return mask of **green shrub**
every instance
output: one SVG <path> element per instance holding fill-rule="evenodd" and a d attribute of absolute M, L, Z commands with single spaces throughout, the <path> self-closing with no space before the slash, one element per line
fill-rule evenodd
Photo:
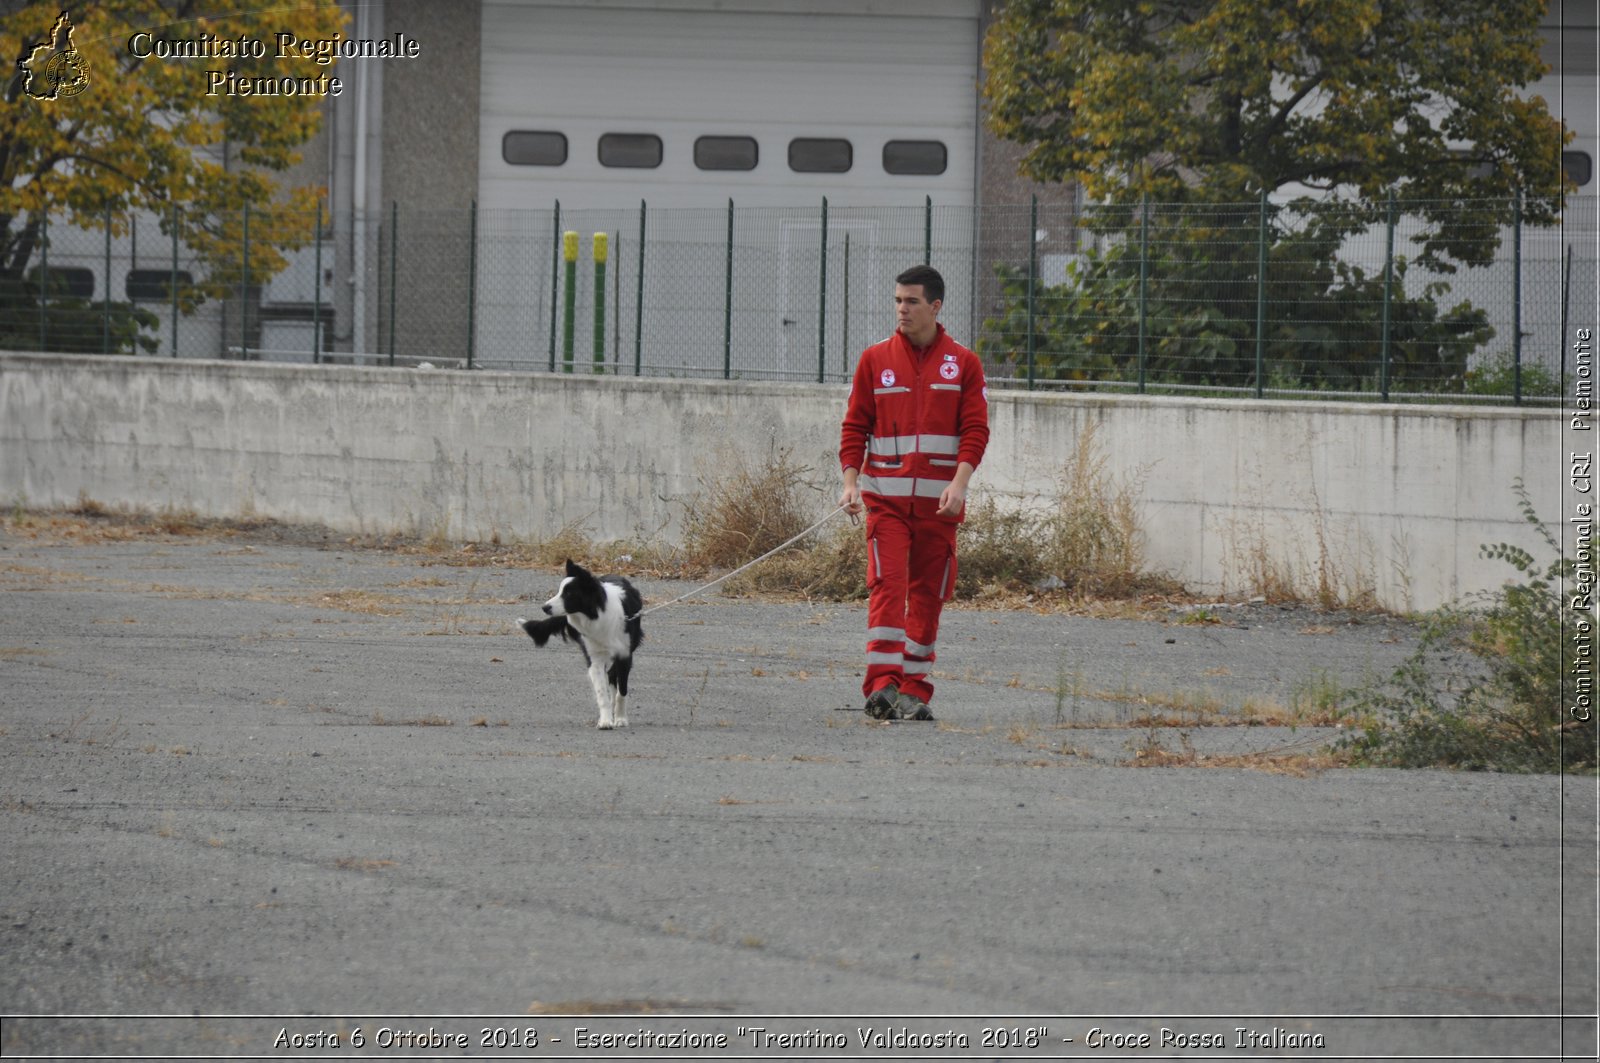
<path fill-rule="evenodd" d="M 1511 396 L 1516 393 L 1517 367 L 1510 352 L 1501 352 L 1475 368 L 1467 370 L 1462 381 L 1464 392 L 1472 395 Z M 1524 361 L 1520 368 L 1522 396 L 1558 396 L 1562 389 L 1559 377 L 1540 363 Z"/>
<path fill-rule="evenodd" d="M 1515 486 L 1525 518 L 1558 556 L 1541 568 L 1529 551 L 1505 543 L 1481 547 L 1483 556 L 1507 562 L 1520 576 L 1499 589 L 1438 610 L 1429 617 L 1416 652 L 1386 680 L 1357 691 L 1353 708 L 1366 719 L 1362 732 L 1341 744 L 1356 763 L 1397 767 L 1446 767 L 1513 772 L 1592 772 L 1597 768 L 1594 731 L 1566 717 L 1561 681 L 1574 670 L 1580 647 L 1565 629 L 1562 581 L 1574 575 L 1574 561 L 1560 559 L 1560 545 L 1538 519 L 1520 479 Z"/>

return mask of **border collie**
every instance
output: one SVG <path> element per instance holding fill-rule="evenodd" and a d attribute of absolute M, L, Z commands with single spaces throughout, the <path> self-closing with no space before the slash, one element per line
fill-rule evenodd
<path fill-rule="evenodd" d="M 598 730 L 627 727 L 625 704 L 633 654 L 644 639 L 639 614 L 643 605 L 639 592 L 625 579 L 615 576 L 598 577 L 567 559 L 566 574 L 557 591 L 541 608 L 547 619 L 537 620 L 518 619 L 517 623 L 541 648 L 552 636 L 576 640 L 588 665 L 588 674 L 599 708 Z"/>

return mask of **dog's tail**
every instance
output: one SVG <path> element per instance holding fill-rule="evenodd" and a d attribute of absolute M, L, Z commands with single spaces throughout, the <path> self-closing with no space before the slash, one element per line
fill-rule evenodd
<path fill-rule="evenodd" d="M 535 642 L 538 646 L 543 647 L 551 637 L 558 636 L 565 641 L 570 636 L 566 616 L 534 620 L 518 618 L 517 623 Z"/>

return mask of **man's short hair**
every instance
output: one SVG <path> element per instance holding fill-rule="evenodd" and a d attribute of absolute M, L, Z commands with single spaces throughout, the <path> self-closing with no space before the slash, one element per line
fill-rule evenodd
<path fill-rule="evenodd" d="M 906 270 L 894 279 L 897 285 L 923 286 L 925 300 L 929 302 L 942 301 L 945 293 L 945 285 L 940 273 L 929 265 L 917 265 Z"/>

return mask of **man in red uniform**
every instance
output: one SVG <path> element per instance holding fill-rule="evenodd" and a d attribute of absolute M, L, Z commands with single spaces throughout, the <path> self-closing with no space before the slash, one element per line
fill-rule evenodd
<path fill-rule="evenodd" d="M 978 356 L 952 339 L 937 319 L 944 296 L 943 277 L 929 266 L 916 266 L 896 277 L 895 302 L 899 327 L 893 336 L 866 349 L 859 360 L 841 430 L 840 458 L 844 482 L 840 503 L 851 514 L 867 511 L 869 598 L 865 713 L 876 719 L 932 720 L 930 678 L 942 605 L 953 594 L 956 578 L 956 528 L 964 518 L 968 484 L 984 454 L 989 435 L 985 378 Z"/>

